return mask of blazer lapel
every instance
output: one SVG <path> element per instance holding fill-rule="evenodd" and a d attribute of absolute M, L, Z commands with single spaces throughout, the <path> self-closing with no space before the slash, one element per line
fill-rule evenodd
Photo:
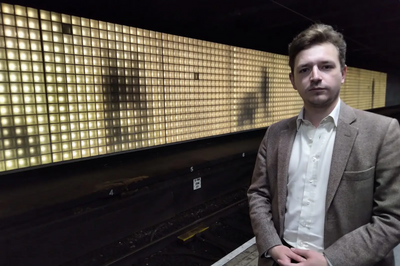
<path fill-rule="evenodd" d="M 332 157 L 332 159 L 326 197 L 326 206 L 325 210 L 326 212 L 331 204 L 336 192 L 342 177 L 350 155 L 354 142 L 358 133 L 358 129 L 350 124 L 356 120 L 355 114 L 352 108 L 341 102 L 341 108 L 337 128 L 335 142 Z"/>
<path fill-rule="evenodd" d="M 283 235 L 284 219 L 285 212 L 286 210 L 287 190 L 288 170 L 291 152 L 291 151 L 297 130 L 296 129 L 296 122 L 297 116 L 293 119 L 289 120 L 287 128 L 281 131 L 278 148 L 278 158 L 277 177 L 278 199 L 279 214 L 280 228 L 280 232 L 278 232 L 281 237 Z"/>

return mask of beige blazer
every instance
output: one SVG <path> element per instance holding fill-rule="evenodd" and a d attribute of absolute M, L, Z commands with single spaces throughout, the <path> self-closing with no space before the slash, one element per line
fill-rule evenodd
<path fill-rule="evenodd" d="M 326 213 L 324 233 L 325 254 L 333 266 L 394 266 L 393 248 L 400 242 L 400 128 L 397 120 L 352 108 L 341 102 L 341 106 L 331 165 L 326 198 Z M 296 132 L 296 117 L 278 122 L 269 127 L 260 146 L 252 179 L 252 183 L 248 191 L 250 215 L 259 253 L 262 254 L 272 247 L 280 244 L 283 233 L 285 210 L 287 195 L 287 183 L 289 159 Z M 263 266 L 272 265 L 272 259 L 259 257 L 259 265 Z"/>

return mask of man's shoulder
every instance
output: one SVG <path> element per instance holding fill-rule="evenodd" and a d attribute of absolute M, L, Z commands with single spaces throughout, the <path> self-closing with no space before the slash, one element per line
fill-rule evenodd
<path fill-rule="evenodd" d="M 368 138 L 372 136 L 372 135 L 376 137 L 380 136 L 381 137 L 385 136 L 390 128 L 396 128 L 391 126 L 392 122 L 393 124 L 394 119 L 390 117 L 385 116 L 367 111 L 352 108 L 354 112 L 355 118 L 350 124 L 353 127 L 357 128 L 359 133 L 360 134 Z M 352 120 L 348 121 L 349 122 Z"/>
<path fill-rule="evenodd" d="M 393 119 L 393 118 L 378 114 L 370 112 L 370 111 L 361 110 L 353 108 L 354 111 L 357 118 L 356 122 L 359 123 L 374 124 L 375 126 L 378 125 L 390 124 Z"/>

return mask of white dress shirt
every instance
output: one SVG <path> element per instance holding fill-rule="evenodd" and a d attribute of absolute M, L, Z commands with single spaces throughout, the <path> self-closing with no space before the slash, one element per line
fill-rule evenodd
<path fill-rule="evenodd" d="M 338 103 L 332 112 L 325 118 L 324 118 L 316 129 L 309 121 L 304 119 L 304 107 L 301 111 L 297 119 L 297 133 L 294 142 L 289 163 L 287 188 L 288 190 L 283 237 L 286 242 L 296 248 L 312 250 L 323 252 L 324 248 L 324 232 L 326 195 L 331 163 L 333 148 L 336 135 L 336 131 L 340 108 L 340 98 Z"/>

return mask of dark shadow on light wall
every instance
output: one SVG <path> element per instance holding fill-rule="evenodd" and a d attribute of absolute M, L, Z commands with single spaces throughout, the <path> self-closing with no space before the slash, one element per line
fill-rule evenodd
<path fill-rule="evenodd" d="M 257 110 L 262 111 L 263 113 L 263 117 L 266 118 L 269 116 L 270 106 L 270 84 L 269 75 L 266 67 L 262 68 L 261 79 L 259 87 L 259 93 L 252 92 L 247 94 L 240 102 L 239 104 L 241 108 L 238 115 L 238 127 L 249 125 L 254 125 L 255 123 L 256 114 Z M 257 99 L 257 94 L 261 95 L 261 99 Z"/>
<path fill-rule="evenodd" d="M 269 75 L 267 69 L 268 68 L 263 67 L 262 72 L 262 79 L 261 86 L 260 86 L 262 98 L 261 100 L 262 106 L 263 104 L 264 117 L 268 117 L 269 116 L 270 106 L 269 107 L 270 99 L 270 84 Z"/>
<path fill-rule="evenodd" d="M 115 145 L 121 143 L 121 137 L 120 114 L 120 105 L 119 107 L 120 99 L 120 87 L 124 87 L 123 86 L 118 78 L 117 57 L 115 49 L 107 49 L 105 52 L 103 49 L 103 55 L 108 57 L 104 59 L 108 61 L 108 67 L 103 67 L 102 76 L 103 89 L 104 109 L 105 128 L 105 132 L 107 139 L 107 145 Z"/>
<path fill-rule="evenodd" d="M 375 80 L 373 77 L 371 88 L 372 92 L 371 97 L 371 109 L 373 109 L 374 105 L 375 89 Z"/>
<path fill-rule="evenodd" d="M 147 133 L 147 126 L 142 129 L 141 125 L 147 125 L 146 93 L 140 93 L 140 86 L 145 87 L 139 84 L 139 68 L 138 53 L 132 53 L 132 65 L 118 68 L 117 61 L 117 50 L 113 49 L 105 49 L 102 53 L 108 61 L 108 67 L 103 67 L 102 73 L 104 108 L 104 116 L 106 135 L 108 141 L 106 145 L 117 145 L 133 141 L 132 136 L 136 133 L 136 141 L 142 140 L 141 133 Z M 135 125 L 135 132 L 128 132 L 128 126 L 121 126 L 121 113 L 129 111 L 137 111 L 140 115 L 137 119 Z M 128 139 L 131 135 L 131 140 Z"/>

